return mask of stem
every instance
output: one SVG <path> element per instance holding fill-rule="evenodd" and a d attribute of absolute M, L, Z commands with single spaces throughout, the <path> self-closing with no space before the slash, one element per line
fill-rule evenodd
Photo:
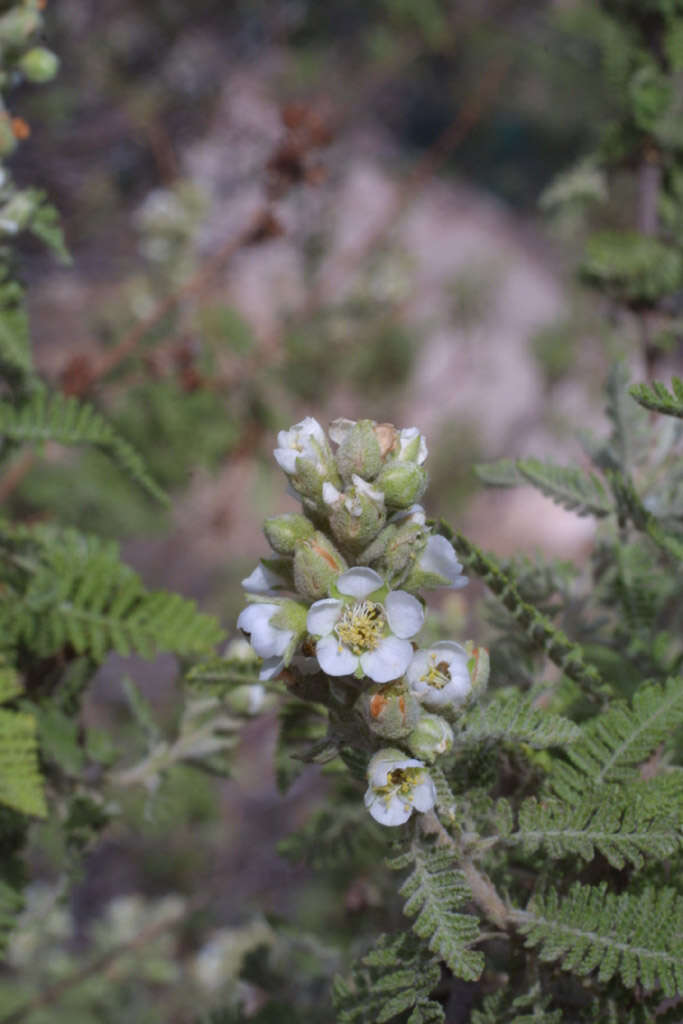
<path fill-rule="evenodd" d="M 470 887 L 474 901 L 487 918 L 493 922 L 499 929 L 505 931 L 510 928 L 512 921 L 511 914 L 489 878 L 477 868 L 469 857 L 464 856 L 459 843 L 453 838 L 440 821 L 436 813 L 432 811 L 424 815 L 423 826 L 426 831 L 437 834 L 441 843 L 450 847 L 454 854 L 460 867 L 464 874 Z"/>

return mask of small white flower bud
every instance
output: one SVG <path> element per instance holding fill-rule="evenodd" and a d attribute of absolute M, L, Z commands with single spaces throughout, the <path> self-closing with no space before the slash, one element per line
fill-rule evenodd
<path fill-rule="evenodd" d="M 382 461 L 379 442 L 376 434 L 374 421 L 368 420 L 360 420 L 346 431 L 335 457 L 336 464 L 343 481 L 349 483 L 355 475 L 367 480 L 372 480 L 382 468 Z"/>
<path fill-rule="evenodd" d="M 370 730 L 385 739 L 399 739 L 406 736 L 413 731 L 419 720 L 421 709 L 419 703 L 413 694 L 403 685 L 399 683 L 386 686 L 373 686 L 362 693 L 357 702 L 357 706 Z"/>
<path fill-rule="evenodd" d="M 406 744 L 414 755 L 431 764 L 438 755 L 448 752 L 452 747 L 454 739 L 453 730 L 447 721 L 439 715 L 433 714 L 423 714 L 414 730 L 407 738 Z"/>
<path fill-rule="evenodd" d="M 346 561 L 329 539 L 321 531 L 316 531 L 308 538 L 298 543 L 294 555 L 294 582 L 297 593 L 308 600 L 315 601 L 328 595 L 330 590 L 330 586 L 347 568 Z"/>
<path fill-rule="evenodd" d="M 375 481 L 375 486 L 383 492 L 388 507 L 399 509 L 407 509 L 421 498 L 427 486 L 427 475 L 424 469 L 416 463 L 411 461 L 402 461 L 395 459 L 385 464 Z"/>
<path fill-rule="evenodd" d="M 299 514 L 286 514 L 280 516 L 267 518 L 264 523 L 264 533 L 273 550 L 282 555 L 292 555 L 298 543 L 307 539 L 313 535 L 315 528 L 309 519 Z"/>

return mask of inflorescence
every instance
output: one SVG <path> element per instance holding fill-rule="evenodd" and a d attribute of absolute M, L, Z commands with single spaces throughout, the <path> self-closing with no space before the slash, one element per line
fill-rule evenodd
<path fill-rule="evenodd" d="M 282 678 L 295 695 L 326 704 L 330 713 L 330 740 L 340 746 L 354 745 L 368 753 L 366 808 L 381 824 L 396 826 L 406 822 L 414 810 L 424 813 L 433 807 L 437 796 L 428 766 L 453 746 L 453 723 L 463 708 L 485 687 L 488 676 L 487 650 L 447 641 L 420 649 L 415 641 L 425 621 L 424 601 L 415 593 L 432 588 L 460 589 L 468 583 L 450 541 L 432 531 L 420 502 L 427 484 L 425 439 L 416 427 L 402 429 L 368 420 L 335 420 L 329 428 L 329 439 L 316 419 L 308 417 L 279 435 L 274 457 L 287 476 L 291 493 L 301 502 L 303 512 L 266 519 L 263 529 L 273 552 L 242 582 L 250 602 L 237 620 L 262 662 L 261 680 Z"/>

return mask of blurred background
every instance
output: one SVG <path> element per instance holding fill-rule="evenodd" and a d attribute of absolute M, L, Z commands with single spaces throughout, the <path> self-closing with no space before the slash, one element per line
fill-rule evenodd
<path fill-rule="evenodd" d="M 61 58 L 60 76 L 48 90 L 24 87 L 13 100 L 32 132 L 13 161 L 18 183 L 44 188 L 60 210 L 73 263 L 61 267 L 35 243 L 23 242 L 23 264 L 39 366 L 60 389 L 98 402 L 174 497 L 167 514 L 130 486 L 104 457 L 48 449 L 44 463 L 21 466 L 2 493 L 25 518 L 41 518 L 48 506 L 64 521 L 117 538 L 147 582 L 195 597 L 231 628 L 243 603 L 239 582 L 267 549 L 259 526 L 264 516 L 295 509 L 272 457 L 276 432 L 311 414 L 325 426 L 339 415 L 420 427 L 430 448 L 427 507 L 500 555 L 544 553 L 580 564 L 590 547 L 592 526 L 528 489 L 485 492 L 473 464 L 507 455 L 582 459 L 579 430 L 603 430 L 603 379 L 616 357 L 643 376 L 637 326 L 580 286 L 575 269 L 586 233 L 597 226 L 629 227 L 632 218 L 628 182 L 616 180 L 609 198 L 599 172 L 583 161 L 620 105 L 618 43 L 590 0 L 133 0 L 61 0 L 48 6 L 48 44 Z M 287 914 L 299 929 L 353 936 L 361 909 L 371 919 L 383 896 L 371 869 L 330 889 L 314 871 L 278 856 L 275 846 L 324 794 L 326 783 L 318 768 L 307 767 L 282 797 L 271 769 L 276 728 L 272 714 L 250 724 L 227 783 L 179 768 L 153 803 L 138 797 L 90 853 L 67 910 L 57 904 L 53 889 L 69 859 L 46 824 L 36 831 L 34 862 L 42 878 L 13 955 L 28 984 L 42 985 L 50 956 L 72 957 L 151 928 L 154 941 L 117 966 L 114 1009 L 86 985 L 70 989 L 58 1009 L 38 1010 L 27 1020 L 114 1021 L 190 1021 L 193 985 L 217 995 L 234 981 L 249 950 L 270 947 L 286 1001 L 286 977 L 265 914 Z M 172 719 L 177 702 L 171 658 L 147 664 L 115 658 L 101 672 L 87 707 L 90 722 L 121 738 L 129 713 L 121 678 L 130 673 L 160 718 Z M 486 639 L 475 609 L 481 592 L 474 586 L 433 603 L 458 638 Z M 311 1008 L 342 954 L 302 940 L 286 954 L 310 975 Z M 156 916 L 204 897 L 195 934 L 154 933 Z M 264 1011 L 254 985 L 252 1015 Z"/>

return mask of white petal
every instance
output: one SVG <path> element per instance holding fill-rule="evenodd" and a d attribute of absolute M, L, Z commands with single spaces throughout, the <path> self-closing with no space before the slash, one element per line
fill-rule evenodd
<path fill-rule="evenodd" d="M 358 664 L 358 658 L 350 650 L 339 643 L 335 636 L 325 636 L 316 643 L 316 657 L 323 671 L 332 676 L 350 675 L 354 673 Z"/>
<path fill-rule="evenodd" d="M 323 428 L 315 418 L 310 416 L 305 418 L 293 427 L 292 432 L 296 431 L 300 440 L 314 438 L 321 446 L 326 446 L 327 442 Z"/>
<path fill-rule="evenodd" d="M 411 660 L 413 652 L 409 641 L 392 636 L 387 636 L 382 639 L 376 649 L 365 653 L 360 656 L 360 663 L 365 675 L 379 683 L 385 683 L 398 678 L 403 675 Z"/>
<path fill-rule="evenodd" d="M 409 521 L 424 526 L 426 523 L 426 514 L 424 509 L 420 504 L 415 504 L 404 510 L 399 510 L 392 515 L 388 520 L 389 523 L 396 523 L 405 521 Z"/>
<path fill-rule="evenodd" d="M 381 576 L 372 569 L 364 567 L 355 567 L 339 575 L 336 581 L 336 586 L 340 593 L 360 599 L 366 598 L 370 594 L 384 586 L 384 582 Z"/>
<path fill-rule="evenodd" d="M 427 671 L 429 667 L 429 653 L 430 649 L 423 649 L 415 652 L 406 672 L 406 677 L 413 690 L 420 682 L 421 678 Z"/>
<path fill-rule="evenodd" d="M 365 799 L 365 805 L 373 818 L 381 824 L 392 827 L 404 824 L 409 818 L 412 812 L 412 806 L 403 802 L 397 795 L 392 795 L 388 798 L 375 794 L 372 790 L 368 790 Z"/>
<path fill-rule="evenodd" d="M 385 499 L 384 493 L 375 488 L 356 474 L 352 474 L 352 482 L 357 492 L 366 496 L 379 505 L 383 507 Z"/>
<path fill-rule="evenodd" d="M 259 674 L 259 678 L 262 680 L 268 680 L 274 678 L 280 674 L 284 666 L 284 662 L 282 658 L 275 656 L 273 657 L 264 659 Z M 250 712 L 252 712 L 250 707 Z"/>
<path fill-rule="evenodd" d="M 430 810 L 434 805 L 436 801 L 436 794 L 434 784 L 430 776 L 426 772 L 424 779 L 417 784 L 412 792 L 412 799 L 413 805 L 416 810 L 424 813 Z"/>
<path fill-rule="evenodd" d="M 307 615 L 307 631 L 315 636 L 325 636 L 331 633 L 340 616 L 343 605 L 339 599 L 328 598 L 317 601 L 310 608 Z"/>
<path fill-rule="evenodd" d="M 276 461 L 282 470 L 288 474 L 294 474 L 296 471 L 296 460 L 300 453 L 297 449 L 280 447 L 275 449 L 273 453 Z"/>
<path fill-rule="evenodd" d="M 398 458 L 400 459 L 405 457 L 404 453 L 410 448 L 410 450 L 417 449 L 416 453 L 411 457 L 419 466 L 428 458 L 428 451 L 425 439 L 417 427 L 402 428 L 399 435 L 399 449 Z M 415 441 L 419 438 L 419 444 L 415 445 Z"/>
<path fill-rule="evenodd" d="M 255 628 L 263 621 L 267 622 L 273 614 L 279 610 L 279 606 L 275 604 L 265 603 L 255 603 L 247 606 L 240 614 L 237 620 L 237 627 L 247 633 L 252 633 Z"/>
<path fill-rule="evenodd" d="M 438 535 L 429 537 L 425 549 L 420 557 L 418 564 L 424 571 L 440 575 L 449 580 L 448 586 L 458 590 L 468 583 L 468 578 L 462 575 L 462 565 L 458 560 L 455 552 L 451 544 L 445 537 Z"/>
<path fill-rule="evenodd" d="M 265 594 L 273 594 L 278 590 L 287 589 L 287 584 L 283 577 L 268 568 L 261 563 L 259 564 L 248 577 L 241 581 L 242 586 L 248 593 Z"/>
<path fill-rule="evenodd" d="M 334 505 L 341 496 L 341 492 L 329 481 L 325 481 L 323 484 L 322 493 L 323 501 L 328 505 Z"/>
<path fill-rule="evenodd" d="M 385 599 L 384 604 L 390 628 L 395 635 L 403 639 L 407 639 L 416 635 L 422 627 L 424 620 L 424 609 L 418 599 L 404 591 L 391 591 Z"/>

